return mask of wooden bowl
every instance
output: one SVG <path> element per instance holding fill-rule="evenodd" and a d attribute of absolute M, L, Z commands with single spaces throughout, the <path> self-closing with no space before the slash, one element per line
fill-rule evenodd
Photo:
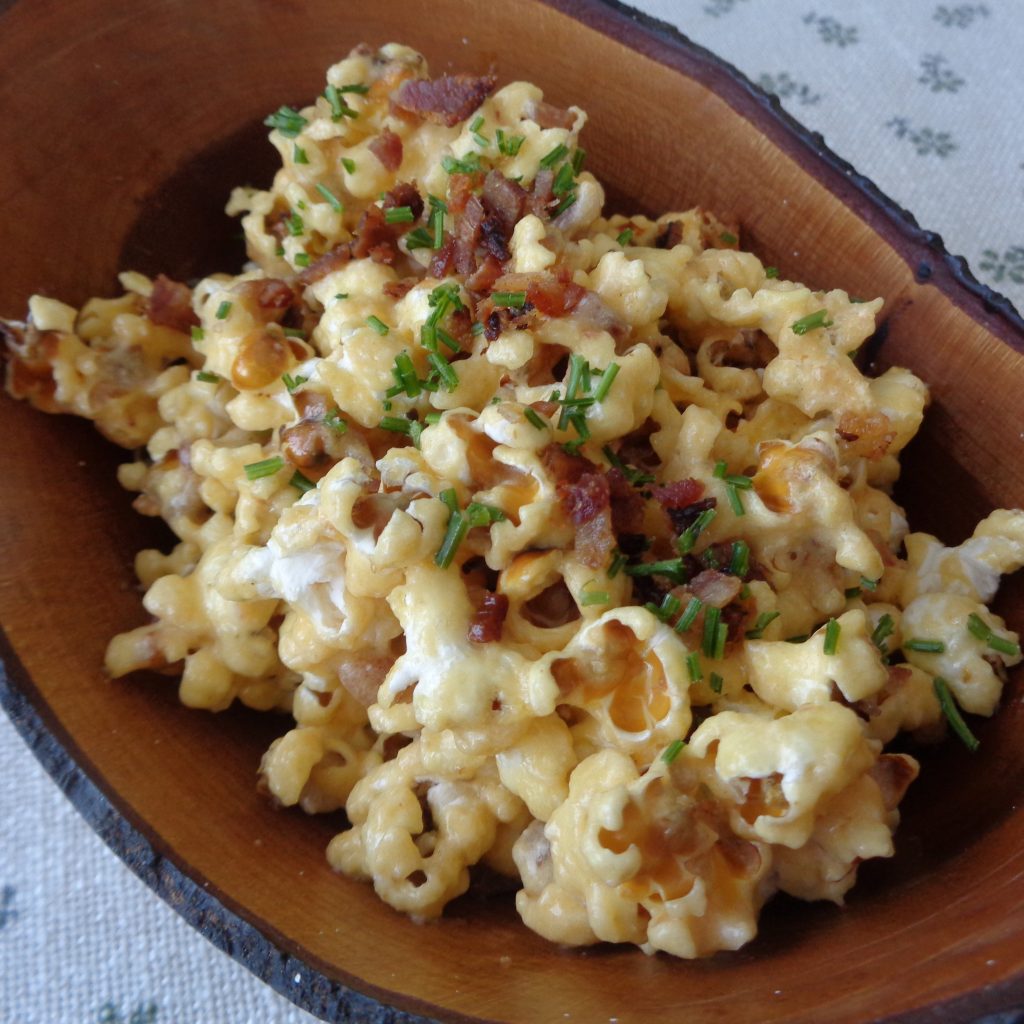
<path fill-rule="evenodd" d="M 776 900 L 765 913 L 761 937 L 745 950 L 693 964 L 622 949 L 558 950 L 520 925 L 508 898 L 463 899 L 436 925 L 417 927 L 379 902 L 370 888 L 332 874 L 323 848 L 336 823 L 272 810 L 254 791 L 259 754 L 285 721 L 238 711 L 215 716 L 183 710 L 165 678 L 110 683 L 100 670 L 106 638 L 143 620 L 130 563 L 135 549 L 165 539 L 131 511 L 113 476 L 120 457 L 80 422 L 46 417 L 6 398 L 0 402 L 5 468 L 0 517 L 0 619 L 4 627 L 5 704 L 48 768 L 122 858 L 211 939 L 302 1006 L 328 1016 L 368 1019 L 371 996 L 409 1011 L 460 1021 L 763 1021 L 962 1020 L 1024 1002 L 1024 753 L 1020 674 L 1012 680 L 999 716 L 978 726 L 982 750 L 973 757 L 953 741 L 930 756 L 907 801 L 895 860 L 868 866 L 846 909 Z M 449 0 L 352 6 L 328 2 L 150 0 L 128 7 L 101 0 L 8 3 L 0 4 L 0 170 L 5 268 L 0 280 L 0 312 L 17 317 L 34 290 L 76 301 L 116 290 L 115 271 L 128 267 L 185 278 L 241 264 L 237 228 L 220 213 L 231 183 L 268 181 L 274 156 L 259 121 L 282 103 L 301 104 L 320 91 L 324 69 L 358 42 L 404 41 L 424 51 L 433 65 L 535 80 L 555 103 L 581 102 L 593 116 L 584 141 L 615 202 L 636 209 L 681 209 L 696 203 L 738 216 L 746 245 L 794 279 L 888 300 L 873 357 L 910 367 L 930 383 L 935 400 L 922 435 L 912 447 L 900 493 L 917 526 L 958 542 L 991 507 L 1024 505 L 1024 329 L 1009 305 L 984 289 L 929 235 L 731 69 L 685 41 L 616 7 L 580 0 L 479 5 Z M 1024 626 L 1024 585 L 1007 584 L 998 608 L 1018 631 Z"/>

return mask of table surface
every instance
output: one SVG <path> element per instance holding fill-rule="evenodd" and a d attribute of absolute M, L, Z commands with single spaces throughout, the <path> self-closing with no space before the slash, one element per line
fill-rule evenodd
<path fill-rule="evenodd" d="M 856 4 L 831 0 L 636 0 L 634 6 L 675 26 L 777 96 L 790 115 L 823 135 L 827 144 L 917 218 L 922 227 L 939 232 L 949 252 L 965 256 L 975 276 L 1024 309 L 1024 129 L 1021 62 L 1002 55 L 1024 53 L 1024 7 L 1019 0 L 988 0 L 984 3 L 873 0 Z M 12 1024 L 313 1024 L 314 1020 L 213 947 L 158 898 L 107 849 L 40 766 L 5 716 L 0 717 L 0 1021 Z M 991 1024 L 1023 1020 L 1017 1013 L 988 1018 Z"/>

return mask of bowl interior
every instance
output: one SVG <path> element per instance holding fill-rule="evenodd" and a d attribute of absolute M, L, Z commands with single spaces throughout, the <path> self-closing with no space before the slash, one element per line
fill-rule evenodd
<path fill-rule="evenodd" d="M 594 3 L 482 5 L 435 0 L 428 12 L 413 0 L 350 11 L 330 2 L 147 3 L 127 11 L 108 3 L 73 0 L 63 4 L 15 4 L 0 15 L 0 57 L 9 74 L 0 82 L 0 172 L 7 196 L 0 225 L 10 259 L 0 280 L 0 313 L 17 317 L 34 290 L 75 302 L 114 291 L 119 268 L 190 278 L 242 262 L 236 227 L 221 212 L 231 185 L 267 183 L 275 161 L 260 120 L 282 103 L 302 104 L 321 90 L 323 70 L 358 42 L 403 41 L 425 52 L 433 69 L 495 70 L 502 80 L 535 80 L 554 104 L 580 103 L 592 116 L 584 137 L 590 165 L 619 206 L 655 212 L 697 205 L 738 217 L 746 246 L 796 280 L 886 299 L 885 328 L 873 351 L 879 365 L 906 364 L 931 384 L 934 406 L 909 454 L 899 492 L 916 527 L 958 542 L 992 506 L 1024 506 L 1024 360 L 1020 332 L 956 281 L 943 257 L 836 168 L 814 156 L 764 104 L 716 64 L 639 29 L 620 11 Z M 161 529 L 135 515 L 113 477 L 122 458 L 79 421 L 42 416 L 4 397 L 0 413 L 8 450 L 0 523 L 0 611 L 14 678 L 70 753 L 146 840 L 277 944 L 326 976 L 407 1008 L 446 1018 L 518 1021 L 674 1019 L 683 1006 L 693 1022 L 815 1020 L 859 1020 L 950 1002 L 951 1017 L 1003 1007 L 1024 994 L 1024 816 L 1014 807 L 1024 776 L 1020 674 L 1012 680 L 999 716 L 977 726 L 983 747 L 973 757 L 954 743 L 924 754 L 925 771 L 908 796 L 893 861 L 868 864 L 845 909 L 777 900 L 763 916 L 761 937 L 741 952 L 690 964 L 619 949 L 559 951 L 522 927 L 507 896 L 462 899 L 441 922 L 418 928 L 377 901 L 371 889 L 331 874 L 322 851 L 340 820 L 274 811 L 254 791 L 259 755 L 287 721 L 237 710 L 213 717 L 178 707 L 173 683 L 157 676 L 110 683 L 99 671 L 107 638 L 144 620 L 130 564 L 135 550 L 167 541 Z M 1008 584 L 996 609 L 1024 629 L 1024 581 Z M 55 36 L 72 41 L 54 55 Z"/>

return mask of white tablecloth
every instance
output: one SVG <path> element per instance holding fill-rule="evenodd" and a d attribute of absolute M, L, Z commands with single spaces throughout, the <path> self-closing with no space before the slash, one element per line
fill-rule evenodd
<path fill-rule="evenodd" d="M 966 256 L 977 278 L 1004 293 L 1024 310 L 1024 124 L 1021 68 L 1024 51 L 1024 5 L 1018 0 L 988 0 L 984 3 L 936 3 L 931 0 L 877 0 L 855 4 L 837 0 L 643 0 L 635 6 L 669 22 L 779 96 L 787 111 L 823 135 L 827 144 L 917 217 L 921 226 L 939 231 L 951 252 Z M 0 1021 L 23 1024 L 310 1024 L 314 1020 L 213 947 L 146 888 L 101 842 L 44 772 L 5 717 L 0 717 Z"/>

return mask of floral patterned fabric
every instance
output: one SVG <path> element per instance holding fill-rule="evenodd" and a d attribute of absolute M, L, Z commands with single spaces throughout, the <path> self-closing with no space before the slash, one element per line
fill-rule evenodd
<path fill-rule="evenodd" d="M 1024 309 L 1024 122 L 1021 117 L 1024 14 L 1018 0 L 965 3 L 811 0 L 636 0 L 636 7 L 679 28 L 684 34 L 731 62 L 780 101 L 795 118 L 823 135 L 827 144 L 914 215 L 923 227 L 940 232 L 950 252 L 965 255 L 975 275 Z M 0 1019 L 20 1024 L 310 1024 L 314 1020 L 213 947 L 143 885 L 102 843 L 49 779 L 4 716 L 0 717 Z M 397 1023 L 405 1015 L 361 1006 L 345 1019 Z M 1019 1014 L 1000 1014 L 991 1023 L 1022 1020 Z"/>

